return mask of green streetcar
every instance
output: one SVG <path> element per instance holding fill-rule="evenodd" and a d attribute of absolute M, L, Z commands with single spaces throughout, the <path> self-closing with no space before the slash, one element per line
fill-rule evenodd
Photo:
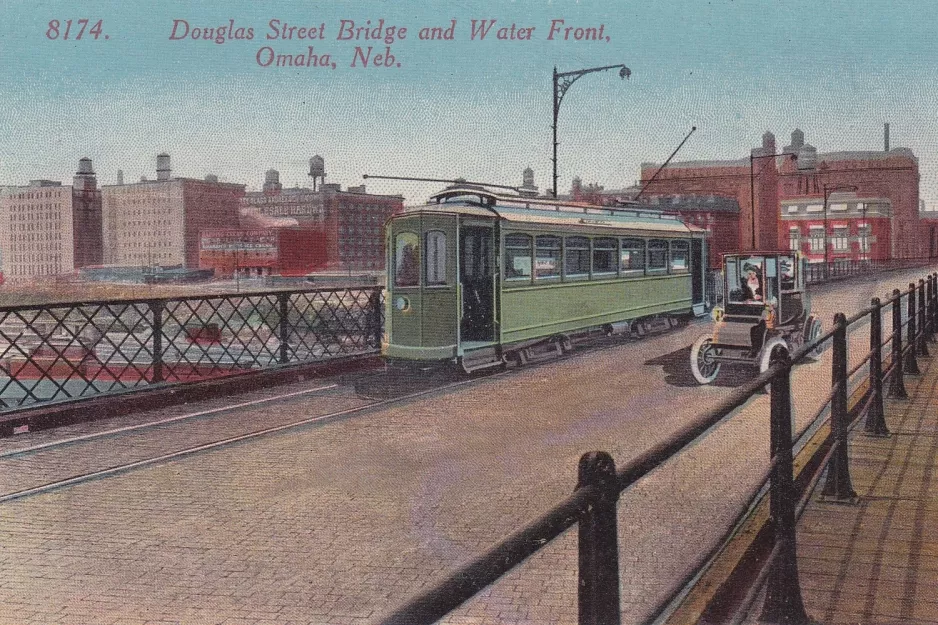
<path fill-rule="evenodd" d="M 388 278 L 386 328 L 381 353 L 392 362 L 453 363 L 466 372 L 513 362 L 521 365 L 545 350 L 562 351 L 570 349 L 573 336 L 599 328 L 609 333 L 629 332 L 641 334 L 652 329 L 677 325 L 678 319 L 706 313 L 705 294 L 707 232 L 660 211 L 635 206 L 607 208 L 522 196 L 496 194 L 481 186 L 459 184 L 436 194 L 427 205 L 407 208 L 390 219 L 386 228 Z"/>

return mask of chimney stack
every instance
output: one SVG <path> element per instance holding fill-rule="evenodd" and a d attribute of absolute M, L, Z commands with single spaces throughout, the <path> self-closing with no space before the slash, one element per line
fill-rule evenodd
<path fill-rule="evenodd" d="M 884 123 L 884 152 L 890 152 L 889 123 Z"/>
<path fill-rule="evenodd" d="M 123 171 L 119 169 L 117 172 L 117 185 L 123 185 L 124 183 Z"/>
<path fill-rule="evenodd" d="M 170 157 L 167 153 L 162 153 L 157 156 L 157 180 L 161 181 L 170 179 L 171 170 L 170 161 Z"/>

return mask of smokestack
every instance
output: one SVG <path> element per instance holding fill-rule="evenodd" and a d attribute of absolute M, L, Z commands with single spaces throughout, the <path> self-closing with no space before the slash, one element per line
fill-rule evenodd
<path fill-rule="evenodd" d="M 171 172 L 170 157 L 167 153 L 162 153 L 157 156 L 157 180 L 169 180 Z"/>
<path fill-rule="evenodd" d="M 117 172 L 117 185 L 123 185 L 124 183 L 123 171 L 119 169 Z"/>
<path fill-rule="evenodd" d="M 889 152 L 890 150 L 889 123 L 884 123 L 884 151 Z"/>

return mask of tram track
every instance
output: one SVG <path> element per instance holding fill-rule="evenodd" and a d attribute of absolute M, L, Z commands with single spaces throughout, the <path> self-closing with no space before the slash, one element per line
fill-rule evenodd
<path fill-rule="evenodd" d="M 180 445 L 173 441 L 199 439 L 190 431 L 196 420 L 217 418 L 229 413 L 267 407 L 275 409 L 279 405 L 312 397 L 316 394 L 342 390 L 341 384 L 331 384 L 261 399 L 238 403 L 146 422 L 0 452 L 0 504 L 130 472 L 136 470 L 181 459 L 252 440 L 349 417 L 367 414 L 375 410 L 409 402 L 417 398 L 444 393 L 491 379 L 493 374 L 438 385 L 383 399 L 352 394 L 318 395 L 344 407 L 255 429 L 241 427 L 239 431 L 220 437 L 212 436 L 195 444 Z M 209 430 L 227 428 L 222 421 L 207 424 Z M 256 413 L 244 412 L 240 420 L 242 424 L 247 416 Z M 138 445 L 140 437 L 147 437 L 146 445 Z M 82 471 L 72 468 L 83 464 Z"/>

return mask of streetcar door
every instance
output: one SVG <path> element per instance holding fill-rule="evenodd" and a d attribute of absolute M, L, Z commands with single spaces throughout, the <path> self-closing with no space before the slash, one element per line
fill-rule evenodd
<path fill-rule="evenodd" d="M 461 342 L 488 342 L 494 340 L 494 290 L 493 286 L 494 260 L 493 228 L 481 226 L 464 226 L 460 230 L 460 282 L 462 295 Z"/>

